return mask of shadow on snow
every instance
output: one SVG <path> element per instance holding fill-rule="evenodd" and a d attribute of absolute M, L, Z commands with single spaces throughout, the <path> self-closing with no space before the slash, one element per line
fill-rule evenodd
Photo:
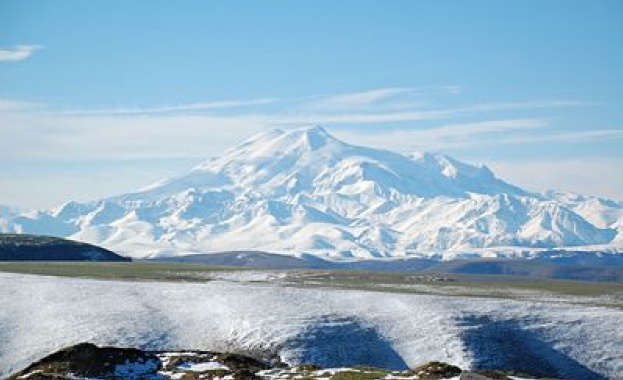
<path fill-rule="evenodd" d="M 294 338 L 284 344 L 288 350 L 296 356 L 292 359 L 299 363 L 311 363 L 326 367 L 344 367 L 362 365 L 398 370 L 408 369 L 407 365 L 386 339 L 381 336 L 374 328 L 363 325 L 356 320 L 343 318 L 332 318 L 328 316 L 316 321 Z"/>
<path fill-rule="evenodd" d="M 477 316 L 469 316 L 459 320 L 460 325 L 466 327 L 463 337 L 464 345 L 473 358 L 473 369 L 504 369 L 520 371 L 538 377 L 553 377 L 588 380 L 601 380 L 607 378 L 586 367 L 564 353 L 555 349 L 536 332 L 524 329 L 515 321 L 495 321 L 487 317 Z"/>

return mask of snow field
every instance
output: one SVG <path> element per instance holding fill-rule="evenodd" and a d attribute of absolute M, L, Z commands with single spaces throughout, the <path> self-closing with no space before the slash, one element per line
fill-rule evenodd
<path fill-rule="evenodd" d="M 331 367 L 365 364 L 401 369 L 433 360 L 445 361 L 466 369 L 479 364 L 499 365 L 514 364 L 514 350 L 499 339 L 518 346 L 542 365 L 572 376 L 582 375 L 588 378 L 611 378 L 623 372 L 623 311 L 616 309 L 517 301 L 352 291 L 286 288 L 277 286 L 233 283 L 218 281 L 203 284 L 102 281 L 10 274 L 0 275 L 0 376 L 4 376 L 62 347 L 86 341 L 101 345 L 131 346 L 144 349 L 171 350 L 186 349 L 245 352 L 264 356 L 278 355 L 288 363 L 312 362 Z M 481 336 L 488 337 L 488 341 L 477 340 Z"/>

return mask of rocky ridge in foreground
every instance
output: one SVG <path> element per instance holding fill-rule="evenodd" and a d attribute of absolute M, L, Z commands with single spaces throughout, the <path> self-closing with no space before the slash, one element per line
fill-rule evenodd
<path fill-rule="evenodd" d="M 99 347 L 90 343 L 82 343 L 56 352 L 32 364 L 25 369 L 11 376 L 6 380 L 82 380 L 107 379 L 130 380 L 201 380 L 355 380 L 439 380 L 443 379 L 466 380 L 527 380 L 526 375 L 519 377 L 507 372 L 497 371 L 463 371 L 458 367 L 439 362 L 430 362 L 412 369 L 403 371 L 393 371 L 372 367 L 358 367 L 325 369 L 315 365 L 307 364 L 290 367 L 282 363 L 270 365 L 249 357 L 237 354 L 202 351 L 177 351 L 173 352 L 155 351 L 145 351 L 131 348 Z"/>

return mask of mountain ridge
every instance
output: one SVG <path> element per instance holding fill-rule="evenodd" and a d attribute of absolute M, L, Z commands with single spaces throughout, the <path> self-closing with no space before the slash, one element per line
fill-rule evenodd
<path fill-rule="evenodd" d="M 557 193 L 533 193 L 499 179 L 487 166 L 475 166 L 442 154 L 430 153 L 403 155 L 392 151 L 352 145 L 337 139 L 323 128 L 315 127 L 290 130 L 275 130 L 257 135 L 228 150 L 220 157 L 204 161 L 185 174 L 158 182 L 138 191 L 84 203 L 70 202 L 53 209 L 5 216 L 0 224 L 1 232 L 43 232 L 94 243 L 134 257 L 172 256 L 190 253 L 239 250 L 258 250 L 296 255 L 312 254 L 328 258 L 375 258 L 397 256 L 444 257 L 494 256 L 533 257 L 546 248 L 587 247 L 612 251 L 623 247 L 623 204 L 601 198 Z"/>

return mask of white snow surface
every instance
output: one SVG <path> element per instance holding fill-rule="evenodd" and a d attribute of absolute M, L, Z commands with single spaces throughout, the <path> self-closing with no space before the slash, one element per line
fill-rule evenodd
<path fill-rule="evenodd" d="M 529 192 L 499 179 L 487 166 L 474 166 L 441 154 L 417 153 L 409 156 L 389 151 L 351 145 L 337 139 L 320 127 L 284 131 L 278 130 L 256 136 L 225 152 L 223 156 L 202 163 L 184 175 L 161 181 L 140 191 L 84 203 L 70 202 L 53 209 L 0 216 L 0 232 L 37 233 L 71 238 L 96 244 L 128 256 L 142 257 L 238 250 L 256 250 L 294 254 L 308 253 L 335 259 L 366 258 L 413 255 L 452 258 L 458 256 L 534 256 L 539 250 L 557 247 L 582 247 L 610 251 L 623 249 L 623 203 L 607 199 L 551 192 L 542 194 Z"/>
<path fill-rule="evenodd" d="M 188 362 L 178 366 L 179 369 L 187 371 L 200 372 L 212 370 L 229 370 L 228 367 L 218 362 L 210 362 L 196 363 Z"/>
<path fill-rule="evenodd" d="M 144 349 L 233 351 L 250 353 L 269 352 L 279 355 L 288 363 L 314 362 L 331 367 L 347 366 L 356 363 L 399 368 L 436 360 L 444 361 L 466 368 L 483 361 L 509 367 L 508 357 L 519 354 L 523 360 L 544 360 L 551 366 L 570 368 L 566 374 L 572 378 L 615 378 L 623 372 L 623 330 L 621 324 L 623 313 L 621 309 L 535 302 L 337 290 L 288 288 L 270 285 L 232 283 L 216 281 L 202 284 L 104 281 L 0 273 L 0 377 L 21 369 L 31 362 L 65 346 L 87 341 L 100 345 L 130 346 Z M 584 370 L 600 376 L 586 376 Z"/>

